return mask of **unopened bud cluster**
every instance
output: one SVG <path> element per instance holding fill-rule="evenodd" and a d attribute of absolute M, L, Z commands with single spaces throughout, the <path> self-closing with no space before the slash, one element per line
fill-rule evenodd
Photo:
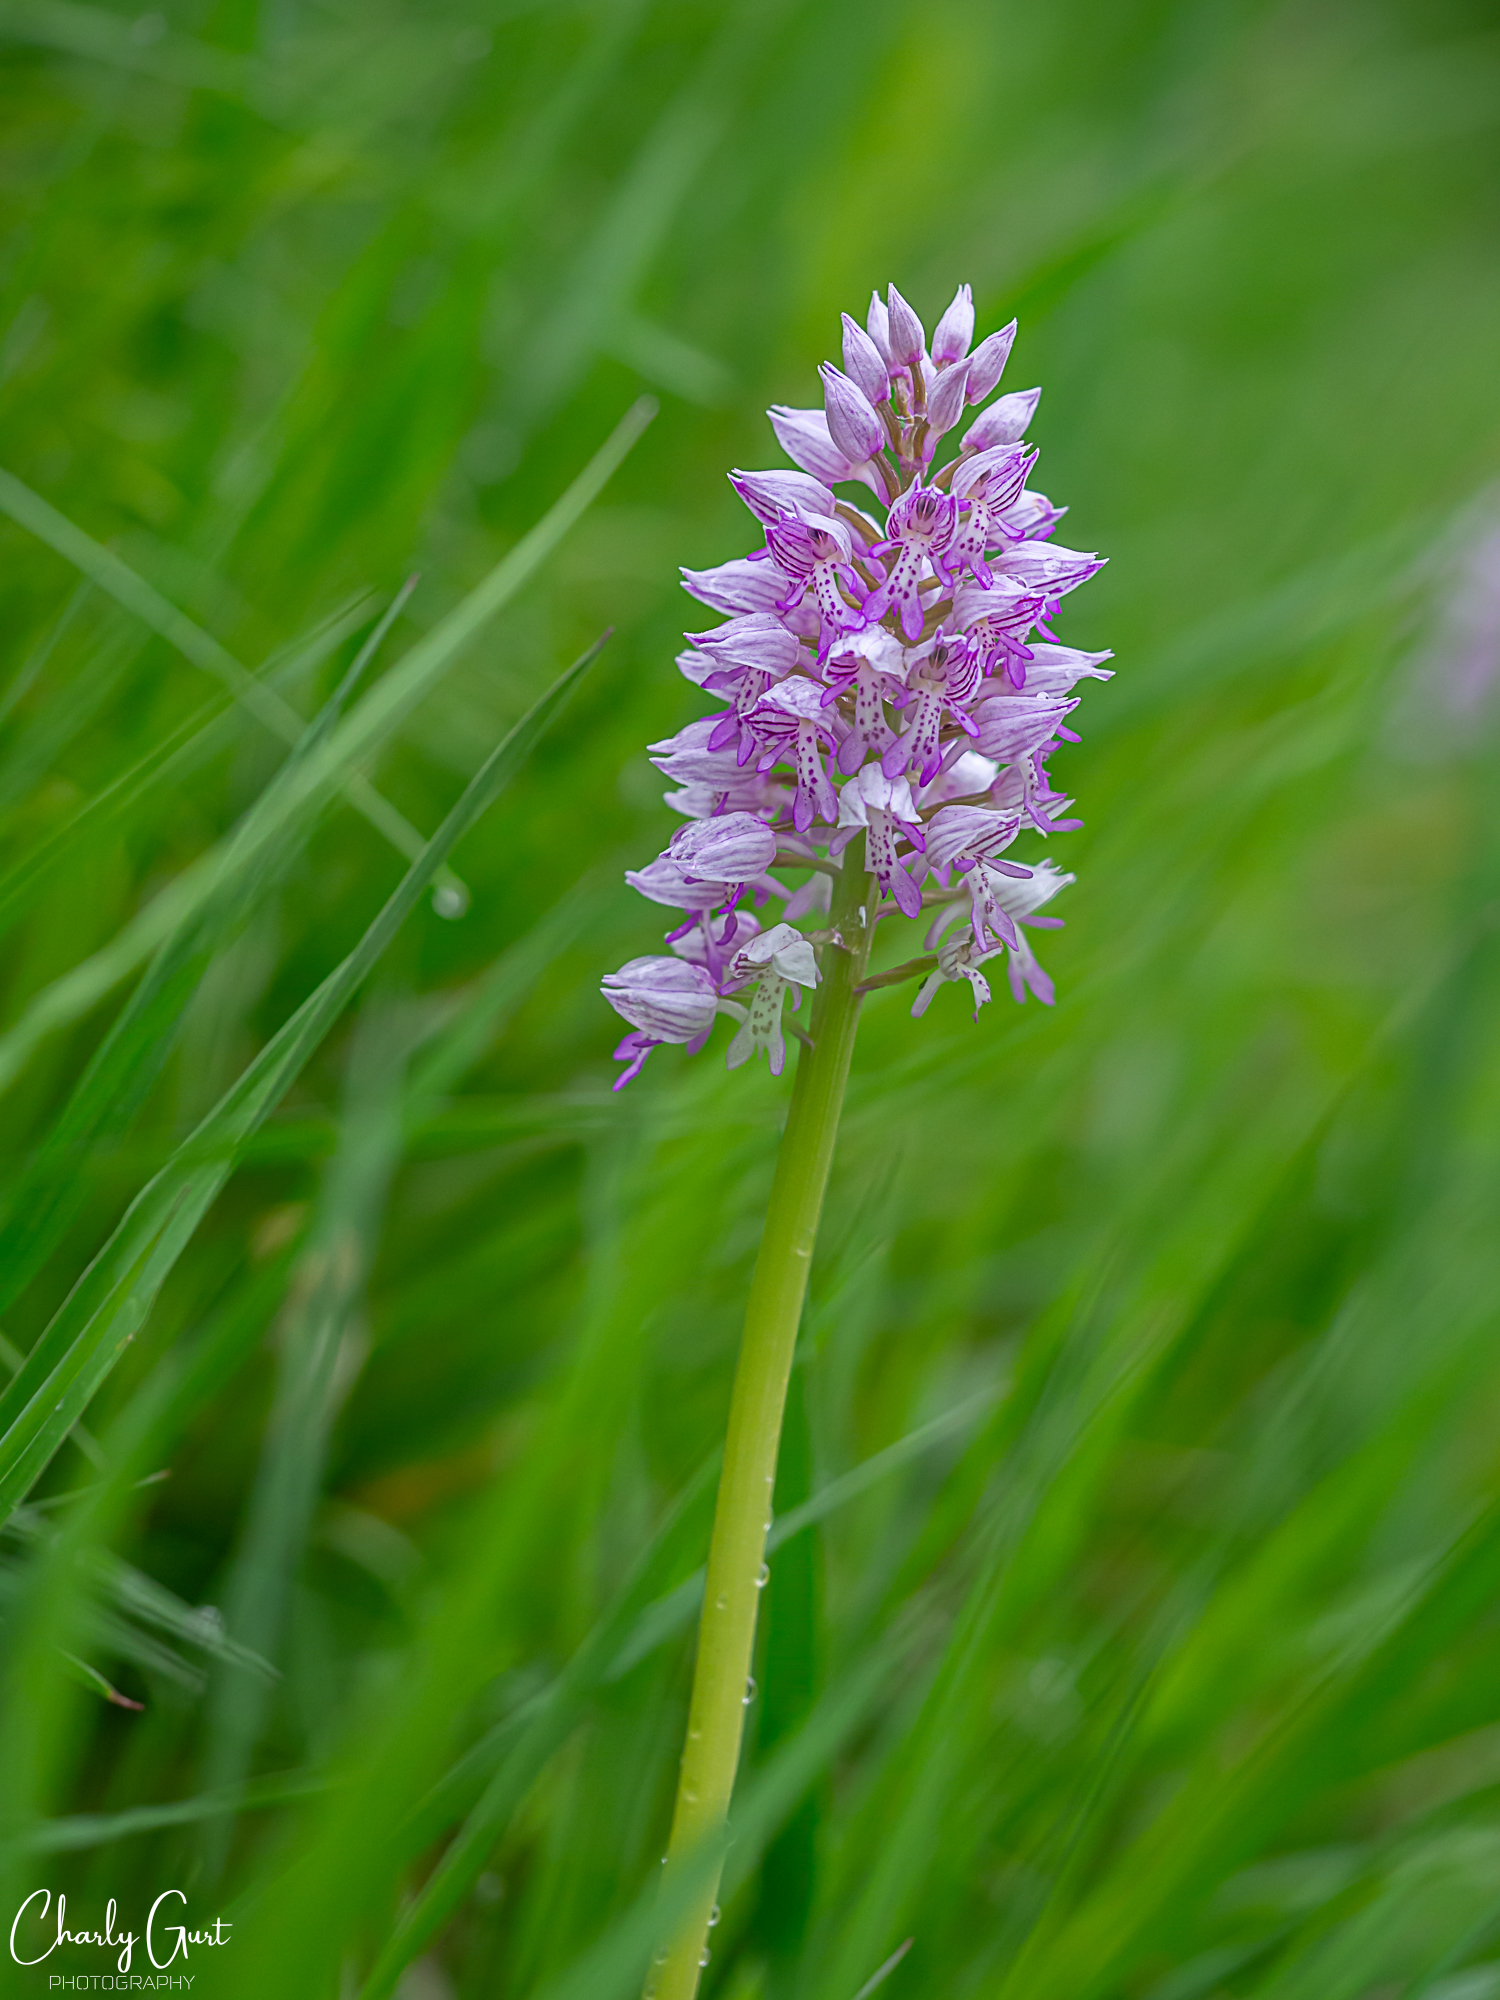
<path fill-rule="evenodd" d="M 1050 541 L 1062 511 L 1027 485 L 1037 454 L 1024 440 L 1040 391 L 994 395 L 1009 357 L 1015 322 L 973 347 L 974 306 L 963 285 L 928 342 L 920 318 L 895 289 L 873 297 L 865 326 L 844 315 L 843 369 L 823 365 L 824 408 L 769 411 L 778 440 L 799 468 L 730 475 L 765 539 L 748 557 L 684 575 L 686 590 L 725 622 L 689 634 L 679 670 L 723 706 L 649 749 L 685 822 L 658 858 L 626 879 L 646 897 L 681 914 L 666 938 L 672 954 L 636 958 L 603 981 L 604 996 L 632 1027 L 616 1052 L 628 1082 L 660 1043 L 702 1047 L 721 1013 L 738 1024 L 727 1051 L 731 1068 L 764 1049 L 776 1074 L 785 1063 L 784 1009 L 819 982 L 819 953 L 840 945 L 826 922 L 843 851 L 859 833 L 881 897 L 871 921 L 898 914 L 926 925 L 918 1016 L 944 981 L 968 981 L 976 1009 L 991 997 L 983 966 L 1002 952 L 1014 997 L 1054 997 L 1023 928 L 1058 922 L 1038 912 L 1071 878 L 1049 862 L 1004 858 L 1024 831 L 1044 836 L 1078 825 L 1047 772 L 1084 676 L 1105 678 L 1108 655 L 1062 646 L 1048 627 L 1062 596 L 1097 572 L 1102 560 Z"/>

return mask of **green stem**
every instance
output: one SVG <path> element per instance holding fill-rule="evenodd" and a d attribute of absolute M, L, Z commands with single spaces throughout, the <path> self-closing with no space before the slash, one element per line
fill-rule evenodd
<path fill-rule="evenodd" d="M 859 986 L 869 957 L 877 887 L 866 872 L 863 836 L 848 847 L 833 899 L 832 926 L 844 944 L 828 946 L 812 1020 L 813 1046 L 801 1053 L 752 1284 L 734 1384 L 709 1557 L 689 1720 L 667 1858 L 669 1869 L 719 1835 L 725 1825 L 739 1757 L 763 1563 L 786 1392 L 860 1012 Z M 659 1953 L 646 1986 L 647 2000 L 694 2000 L 718 1889 L 715 1871 Z"/>

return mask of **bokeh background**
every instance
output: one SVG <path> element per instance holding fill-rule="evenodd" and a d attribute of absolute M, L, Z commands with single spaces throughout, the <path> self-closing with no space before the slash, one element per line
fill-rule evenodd
<path fill-rule="evenodd" d="M 893 279 L 931 323 L 963 279 L 987 328 L 1021 316 L 1007 388 L 1041 382 L 1039 483 L 1110 567 L 1064 608 L 1060 637 L 1118 654 L 1055 763 L 1086 823 L 1053 851 L 1079 874 L 1042 946 L 1060 1002 L 970 1012 L 951 987 L 918 1025 L 898 989 L 868 1005 L 793 1389 L 736 1844 L 706 1990 L 738 2000 L 849 2000 L 908 1937 L 888 1992 L 1019 2000 L 1483 2000 L 1500 1993 L 1500 492 L 1500 18 L 1484 0 L 595 0 L 175 0 L 159 9 L 9 0 L 0 9 L 0 391 L 5 1132 L 0 1274 L 7 1369 L 43 1336 L 130 1203 L 372 923 L 404 862 L 346 803 L 299 820 L 242 894 L 182 928 L 143 989 L 140 954 L 29 1040 L 41 995 L 109 949 L 261 797 L 288 753 L 281 737 L 120 598 L 100 545 L 309 718 L 409 574 L 420 577 L 371 671 L 377 685 L 539 521 L 643 393 L 661 411 L 581 520 L 439 675 L 369 774 L 424 837 L 515 720 L 605 627 L 614 635 L 569 706 L 454 856 L 468 914 L 418 907 L 233 1159 L 228 1182 L 168 1258 L 73 1436 L 29 1471 L 0 1549 L 4 1914 L 45 1884 L 94 1924 L 112 1895 L 135 1926 L 164 1887 L 235 1923 L 233 1947 L 193 1959 L 204 1994 L 586 2000 L 638 1990 L 683 1721 L 693 1608 L 734 1344 L 788 1083 L 666 1050 L 616 1098 L 600 973 L 658 944 L 654 915 L 619 881 L 672 827 L 642 748 L 702 710 L 670 662 L 688 610 L 675 578 L 750 545 L 725 470 L 779 463 L 764 405 L 809 402 L 845 309 Z M 86 1949 L 6 1980 L 108 1970 Z"/>

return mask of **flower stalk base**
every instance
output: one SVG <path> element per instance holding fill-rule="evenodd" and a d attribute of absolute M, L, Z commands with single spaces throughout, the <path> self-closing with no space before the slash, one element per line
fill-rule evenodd
<path fill-rule="evenodd" d="M 734 1383 L 709 1557 L 688 1726 L 667 1858 L 669 1876 L 675 1863 L 719 1834 L 726 1820 L 740 1752 L 766 1542 L 787 1387 L 853 1049 L 879 891 L 866 866 L 863 836 L 848 848 L 834 895 L 830 926 L 842 943 L 828 946 L 812 1019 L 812 1046 L 800 1053 L 788 1121 L 782 1139 L 752 1284 Z M 647 2000 L 694 2000 L 718 1889 L 717 1876 L 706 1884 L 670 1941 L 664 1941 L 647 1978 Z"/>

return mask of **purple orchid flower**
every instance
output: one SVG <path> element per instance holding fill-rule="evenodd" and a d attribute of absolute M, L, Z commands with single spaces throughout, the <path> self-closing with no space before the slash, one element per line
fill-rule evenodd
<path fill-rule="evenodd" d="M 1040 911 L 1073 877 L 1015 847 L 1080 825 L 1049 770 L 1053 754 L 1078 739 L 1068 723 L 1083 685 L 1111 678 L 1110 654 L 1063 645 L 1049 626 L 1066 597 L 1099 570 L 1101 558 L 1051 540 L 1064 510 L 1029 485 L 1038 454 L 1025 440 L 1041 391 L 995 394 L 1017 339 L 1015 322 L 976 341 L 973 293 L 960 284 L 929 339 L 918 312 L 894 286 L 872 296 L 865 322 L 843 315 L 840 366 L 821 367 L 822 409 L 773 408 L 771 426 L 795 468 L 732 472 L 730 482 L 763 533 L 763 547 L 704 570 L 684 570 L 684 589 L 716 617 L 675 658 L 681 675 L 717 707 L 648 749 L 681 822 L 664 851 L 626 879 L 647 898 L 680 914 L 670 956 L 634 960 L 605 981 L 605 996 L 631 1027 L 616 1053 L 629 1080 L 658 1045 L 701 1046 L 721 1013 L 737 1022 L 728 1057 L 734 1068 L 764 1053 L 774 1075 L 785 1066 L 784 1009 L 818 984 L 823 953 L 841 948 L 828 925 L 832 889 L 850 851 L 861 853 L 880 893 L 871 919 L 926 919 L 930 969 L 911 1011 L 921 1016 L 945 984 L 967 985 L 975 1013 L 992 998 L 988 964 L 1002 954 L 1014 997 L 1054 998 L 1023 928 L 1056 923 Z"/>
<path fill-rule="evenodd" d="M 728 918 L 720 941 L 727 944 L 736 934 L 735 908 L 748 886 L 762 879 L 777 851 L 777 838 L 768 825 L 752 814 L 739 812 L 688 823 L 674 834 L 668 849 L 642 871 L 627 871 L 626 881 L 650 900 L 687 912 L 686 921 L 668 934 L 668 943 L 684 935 L 698 919 L 711 912 Z"/>
<path fill-rule="evenodd" d="M 898 856 L 897 841 L 901 836 L 920 853 L 926 841 L 906 778 L 888 778 L 878 765 L 865 765 L 839 794 L 839 828 L 829 852 L 839 852 L 861 826 L 867 828 L 867 861 L 883 892 L 891 896 L 904 915 L 915 918 L 921 906 L 921 890 Z"/>
<path fill-rule="evenodd" d="M 777 840 L 769 825 L 751 813 L 737 812 L 686 825 L 674 833 L 667 851 L 688 883 L 700 881 L 743 886 L 761 877 L 775 859 Z"/>
<path fill-rule="evenodd" d="M 607 1002 L 634 1028 L 617 1046 L 614 1057 L 629 1064 L 612 1086 L 618 1091 L 639 1074 L 652 1049 L 666 1043 L 681 1043 L 694 1050 L 708 1037 L 720 1004 L 714 980 L 705 969 L 675 957 L 640 957 L 629 962 L 617 972 L 605 976 L 602 989 Z"/>
<path fill-rule="evenodd" d="M 747 557 L 719 565 L 709 571 L 697 572 L 684 569 L 682 574 L 684 590 L 713 610 L 740 615 L 773 612 L 792 582 L 761 550 L 754 561 Z M 790 618 L 786 621 L 792 630 L 811 636 L 806 620 Z"/>
<path fill-rule="evenodd" d="M 686 818 L 703 819 L 734 811 L 749 811 L 769 822 L 775 820 L 789 804 L 790 792 L 787 786 L 773 774 L 761 772 L 753 766 L 735 770 L 722 785 L 692 781 L 663 794 L 663 801 L 671 810 Z"/>
<path fill-rule="evenodd" d="M 1007 537 L 1008 516 L 1019 498 L 1038 454 L 1023 448 L 999 447 L 961 462 L 952 479 L 951 489 L 956 499 L 967 504 L 956 531 L 941 560 L 941 574 L 952 584 L 966 569 L 986 588 L 994 581 L 985 553 L 997 543 L 1022 536 Z"/>
<path fill-rule="evenodd" d="M 957 505 L 950 493 L 916 483 L 892 506 L 887 523 L 887 538 L 876 546 L 876 554 L 892 553 L 895 558 L 885 583 L 867 599 L 866 613 L 874 619 L 894 608 L 904 637 L 913 642 L 921 638 L 925 614 L 920 595 L 922 584 L 937 574 L 935 566 L 952 539 L 957 519 Z"/>
<path fill-rule="evenodd" d="M 953 622 L 973 643 L 986 677 L 1000 671 L 1018 690 L 1026 685 L 1027 666 L 1034 654 L 1026 641 L 1036 622 L 1046 614 L 1047 600 L 1042 591 L 1028 590 L 1010 578 L 996 577 L 989 588 L 977 584 L 961 586 L 954 596 Z"/>
<path fill-rule="evenodd" d="M 866 622 L 861 604 L 870 593 L 853 567 L 854 545 L 849 527 L 835 517 L 785 514 L 766 528 L 767 548 L 780 570 L 794 580 L 777 609 L 783 613 L 795 610 L 811 587 L 819 616 L 818 661 L 822 662 L 837 639 L 845 632 L 859 629 Z"/>
<path fill-rule="evenodd" d="M 907 692 L 908 724 L 901 738 L 883 753 L 882 768 L 888 778 L 914 767 L 924 785 L 937 775 L 945 754 L 940 732 L 945 717 L 951 717 L 966 734 L 974 736 L 977 726 L 967 711 L 984 680 L 978 651 L 966 637 L 939 632 L 930 645 L 912 660 Z"/>
<path fill-rule="evenodd" d="M 748 718 L 766 750 L 762 770 L 784 759 L 793 763 L 796 783 L 793 798 L 793 826 L 799 834 L 806 834 L 816 819 L 827 826 L 836 823 L 837 795 L 824 767 L 822 747 L 837 748 L 837 733 L 830 715 L 824 712 L 819 685 L 796 677 L 769 689 Z"/>
<path fill-rule="evenodd" d="M 733 750 L 728 748 L 711 749 L 710 745 L 722 726 L 724 717 L 721 713 L 700 719 L 686 726 L 673 737 L 647 746 L 650 758 L 663 775 L 674 782 L 701 784 L 717 791 L 732 789 L 742 769 Z"/>
<path fill-rule="evenodd" d="M 1001 763 L 1013 763 L 1030 757 L 1063 732 L 1065 718 L 1078 704 L 1077 698 L 1036 693 L 993 695 L 979 703 L 971 713 L 974 727 L 973 749 Z"/>
<path fill-rule="evenodd" d="M 782 1027 L 783 1002 L 790 989 L 794 1008 L 800 1003 L 800 989 L 815 987 L 820 976 L 813 947 L 790 923 L 782 922 L 756 937 L 737 952 L 730 968 L 730 978 L 739 984 L 754 979 L 756 983 L 743 1023 L 728 1049 L 727 1066 L 734 1069 L 764 1051 L 772 1076 L 781 1075 L 785 1060 L 785 1042 Z"/>
<path fill-rule="evenodd" d="M 1052 542 L 1022 540 L 1008 546 L 993 559 L 995 573 L 1044 592 L 1050 605 L 1054 607 L 1061 596 L 1080 586 L 1105 566 L 1105 559 L 1097 555 L 1064 548 Z"/>
<path fill-rule="evenodd" d="M 706 743 L 709 751 L 734 750 L 739 766 L 749 764 L 762 747 L 747 719 L 768 686 L 800 666 L 811 666 L 812 660 L 805 647 L 773 615 L 751 613 L 731 621 L 733 629 L 690 635 L 708 657 L 708 672 L 696 677 L 705 691 L 727 695 L 732 706 L 719 718 Z"/>
<path fill-rule="evenodd" d="M 895 368 L 917 371 L 925 357 L 925 331 L 919 317 L 893 284 L 888 287 L 886 317 L 886 347 L 892 364 Z"/>
<path fill-rule="evenodd" d="M 1048 695 L 1066 695 L 1084 678 L 1107 680 L 1113 678 L 1113 671 L 1104 667 L 1103 662 L 1114 657 L 1111 651 L 1090 653 L 1057 644 L 1037 643 L 1031 647 L 1031 657 L 1028 667 L 1027 692 Z"/>
<path fill-rule="evenodd" d="M 922 985 L 911 1009 L 913 1018 L 921 1018 L 941 984 L 947 981 L 968 980 L 974 995 L 974 1020 L 978 1020 L 980 1006 L 990 1003 L 992 996 L 989 984 L 978 968 L 981 964 L 1000 954 L 1001 946 L 980 946 L 969 931 L 960 936 L 942 941 L 937 951 L 938 965 Z"/>
<path fill-rule="evenodd" d="M 1029 488 L 1021 493 L 1013 505 L 998 512 L 995 523 L 1004 542 L 1008 543 L 1026 540 L 1043 541 L 1051 535 L 1068 509 L 1054 505 L 1044 494 Z"/>
<path fill-rule="evenodd" d="M 836 761 L 839 772 L 852 776 L 870 754 L 880 757 L 895 740 L 895 732 L 886 717 L 886 706 L 906 699 L 903 677 L 903 647 L 878 625 L 854 636 L 824 670 L 829 690 L 821 697 L 824 708 L 852 695 L 854 706 L 852 723 L 839 746 Z"/>
<path fill-rule="evenodd" d="M 1038 962 L 1024 927 L 1062 928 L 1061 920 L 1036 914 L 1043 905 L 1075 879 L 1045 859 L 1024 879 L 995 877 L 987 887 L 997 907 L 1002 906 L 1014 929 L 1014 938 L 1006 940 L 1006 968 L 1011 991 L 1018 1004 L 1024 1002 L 1028 990 L 1046 1006 L 1056 1003 L 1053 982 Z M 915 1016 L 923 1012 L 941 982 L 968 977 L 975 993 L 976 1009 L 989 998 L 987 981 L 974 985 L 971 971 L 999 950 L 968 925 L 951 940 L 938 944 L 938 967 L 925 984 L 911 1010 Z M 961 905 L 952 903 L 928 934 L 932 940 L 960 913 Z"/>

